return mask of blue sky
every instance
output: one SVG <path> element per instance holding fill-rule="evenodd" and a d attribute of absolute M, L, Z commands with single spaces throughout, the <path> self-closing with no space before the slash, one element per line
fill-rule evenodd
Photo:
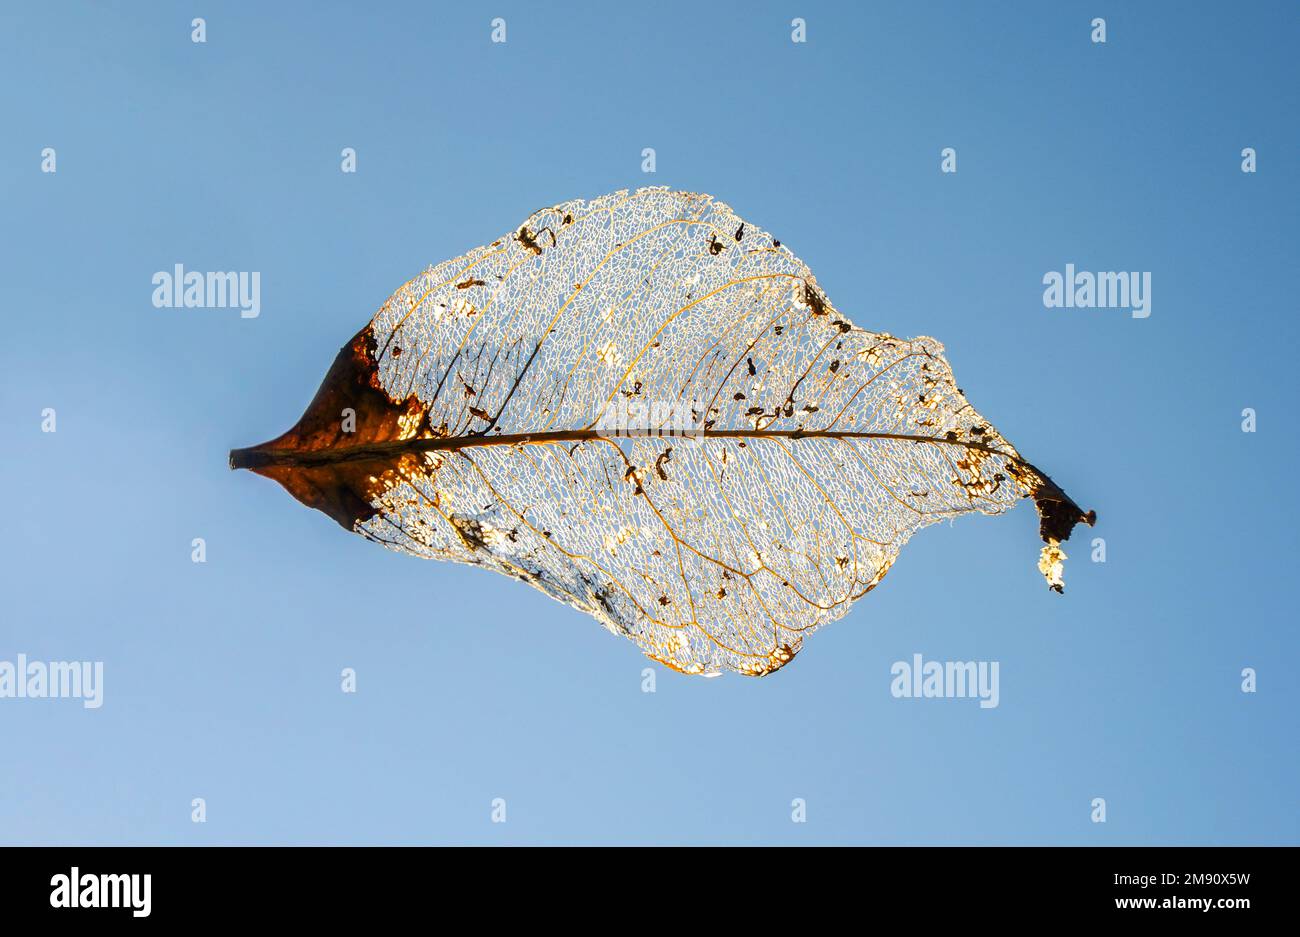
<path fill-rule="evenodd" d="M 8 843 L 1295 843 L 1300 840 L 1294 597 L 1296 405 L 1297 8 L 1292 4 L 794 3 L 392 5 L 71 3 L 6 5 L 0 13 L 0 168 L 5 512 L 0 657 L 104 662 L 104 706 L 89 711 L 73 700 L 0 700 L 0 841 Z M 840 308 L 865 328 L 940 338 L 966 394 L 1025 453 L 1101 519 L 1070 542 L 1064 598 L 1048 592 L 1035 568 L 1037 520 L 1030 507 L 921 531 L 880 586 L 772 678 L 700 680 L 659 670 L 656 693 L 642 693 L 643 657 L 585 617 L 515 582 L 385 552 L 299 505 L 271 482 L 226 468 L 227 449 L 267 439 L 295 421 L 337 350 L 399 285 L 425 267 L 504 234 L 538 206 L 652 183 L 714 194 L 791 246 Z M 890 697 L 890 665 L 912 658 L 1000 661 L 1000 705 Z M 261 311 L 153 308 L 151 276 L 174 266 L 261 272 Z M 1042 276 L 1065 268 L 1151 272 L 1150 318 L 1114 309 L 1044 309 Z M 1108 562 L 1089 562 L 1088 537 L 1105 537 Z M 940 173 L 941 148 L 957 149 L 958 173 Z M 358 172 L 340 172 L 341 148 L 357 149 Z M 1257 149 L 1258 173 L 1240 171 L 1242 148 Z M 489 42 L 494 16 L 507 20 L 507 43 Z M 791 43 L 791 18 L 807 20 L 807 43 Z M 192 17 L 206 17 L 207 43 L 191 42 Z M 1240 691 L 1244 667 L 1258 670 L 1258 693 Z M 340 692 L 342 668 L 356 669 L 358 692 Z M 1106 17 L 1107 43 L 1089 41 L 1095 16 Z M 57 150 L 57 173 L 41 173 L 42 148 Z M 206 539 L 207 563 L 191 563 L 192 538 Z M 491 823 L 492 799 L 506 799 L 507 823 Z M 194 797 L 206 799 L 207 823 L 190 821 Z M 1240 431 L 1245 407 L 1257 410 L 1257 433 Z M 57 410 L 57 433 L 41 432 L 43 409 Z M 642 173 L 642 148 L 655 148 L 657 172 Z M 1095 797 L 1106 798 L 1107 822 L 1090 821 Z M 807 823 L 791 822 L 793 799 L 806 801 Z"/>

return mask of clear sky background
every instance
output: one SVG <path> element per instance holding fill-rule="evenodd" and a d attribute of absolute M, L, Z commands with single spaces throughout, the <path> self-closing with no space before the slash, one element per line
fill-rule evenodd
<path fill-rule="evenodd" d="M 6 3 L 0 13 L 0 299 L 4 313 L 0 659 L 103 660 L 105 704 L 93 712 L 70 700 L 0 700 L 0 841 L 7 843 L 1299 843 L 1295 600 L 1299 15 L 1295 3 L 713 3 L 268 4 L 204 3 Z M 815 272 L 834 303 L 864 328 L 940 338 L 967 395 L 1002 432 L 1101 520 L 1070 542 L 1064 598 L 1043 586 L 1033 508 L 926 528 L 879 586 L 772 678 L 686 678 L 658 668 L 657 693 L 642 693 L 644 657 L 585 616 L 501 576 L 399 556 L 346 533 L 263 478 L 227 469 L 227 449 L 269 439 L 297 419 L 337 350 L 399 285 L 425 267 L 505 234 L 538 206 L 652 184 L 712 193 L 789 245 Z M 999 660 L 1002 704 L 891 698 L 890 665 L 917 652 L 932 660 Z M 261 272 L 261 317 L 220 309 L 154 309 L 151 276 L 174 266 Z M 1041 277 L 1065 267 L 1152 272 L 1152 314 L 1043 307 Z M 1107 563 L 1089 562 L 1091 536 L 1106 538 Z M 958 173 L 940 173 L 940 149 L 957 149 Z M 489 42 L 491 17 L 507 19 L 507 43 Z M 207 44 L 190 42 L 192 17 L 207 18 Z M 340 172 L 341 148 L 357 149 L 358 173 Z M 57 174 L 40 172 L 42 147 L 57 149 Z M 1107 18 L 1107 43 L 1090 42 L 1092 17 Z M 1258 693 L 1241 692 L 1242 668 L 1258 669 Z M 342 668 L 356 668 L 358 693 L 340 692 Z M 1246 146 L 1258 149 L 1258 173 L 1239 171 Z M 192 538 L 206 538 L 207 564 L 191 563 Z M 807 19 L 807 43 L 790 42 L 794 16 Z M 207 823 L 191 823 L 192 798 L 206 798 Z M 1240 431 L 1244 407 L 1258 410 L 1258 432 Z M 1094 797 L 1106 798 L 1107 823 L 1090 822 Z M 45 407 L 57 409 L 57 433 L 40 432 Z M 657 173 L 641 172 L 643 147 L 656 149 Z M 496 797 L 507 800 L 507 823 L 489 822 Z M 807 823 L 791 822 L 793 799 L 807 801 Z"/>

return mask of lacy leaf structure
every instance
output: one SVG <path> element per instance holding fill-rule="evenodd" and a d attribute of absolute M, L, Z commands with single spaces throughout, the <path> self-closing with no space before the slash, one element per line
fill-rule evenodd
<path fill-rule="evenodd" d="M 809 633 L 842 615 L 885 575 L 909 537 L 924 525 L 970 512 L 1001 513 L 1026 496 L 1036 501 L 1044 544 L 1038 565 L 1053 590 L 1062 591 L 1063 543 L 1077 523 L 1095 521 L 1013 448 L 964 398 L 937 341 L 863 330 L 835 308 L 810 271 L 781 243 L 710 196 L 652 188 L 568 202 L 536 212 L 508 236 L 427 270 L 400 287 L 340 353 L 300 422 L 275 440 L 231 453 L 231 464 L 276 480 L 299 500 L 374 541 L 418 556 L 477 565 L 522 580 L 636 642 L 646 655 L 684 673 L 765 675 L 790 662 Z"/>

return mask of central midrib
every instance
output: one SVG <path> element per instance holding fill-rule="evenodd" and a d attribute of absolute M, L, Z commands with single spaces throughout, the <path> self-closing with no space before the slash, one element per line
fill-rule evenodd
<path fill-rule="evenodd" d="M 900 433 L 817 430 L 788 430 L 712 429 L 686 433 L 612 433 L 591 429 L 578 429 L 529 433 L 421 438 L 315 450 L 307 449 L 265 449 L 258 447 L 231 450 L 230 463 L 232 468 L 254 468 L 273 465 L 309 467 L 357 461 L 385 460 L 406 454 L 498 446 L 537 445 L 553 443 L 640 438 L 700 440 L 705 439 L 879 439 L 954 446 L 1003 457 L 1030 468 L 1029 464 L 1017 456 L 978 442 Z"/>

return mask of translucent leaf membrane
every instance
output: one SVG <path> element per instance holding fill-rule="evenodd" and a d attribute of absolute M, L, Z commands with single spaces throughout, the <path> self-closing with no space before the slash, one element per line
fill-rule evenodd
<path fill-rule="evenodd" d="M 859 328 L 832 305 L 810 272 L 785 246 L 708 196 L 654 188 L 562 204 L 535 213 L 512 233 L 404 283 L 342 352 L 301 422 L 277 440 L 232 454 L 232 462 L 275 478 L 300 499 L 377 542 L 420 556 L 478 565 L 523 580 L 635 641 L 647 655 L 684 672 L 766 674 L 792 660 L 811 631 L 841 616 L 883 577 L 912 533 L 935 521 L 971 512 L 1001 513 L 1025 496 L 1035 498 L 1045 545 L 1039 566 L 1051 586 L 1060 592 L 1064 541 L 1076 523 L 1093 521 L 967 402 L 934 338 L 903 339 Z M 349 406 L 357 416 L 353 432 L 342 428 L 340 414 Z"/>

